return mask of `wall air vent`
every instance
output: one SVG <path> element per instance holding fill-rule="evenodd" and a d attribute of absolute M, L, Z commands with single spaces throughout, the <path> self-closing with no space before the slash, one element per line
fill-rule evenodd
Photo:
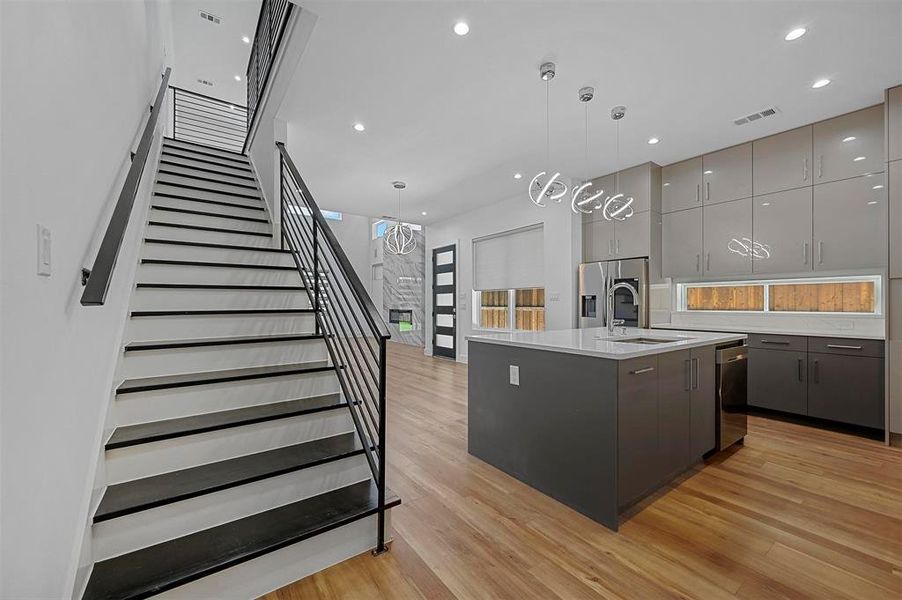
<path fill-rule="evenodd" d="M 201 84 L 207 86 L 211 87 L 215 84 L 211 81 L 199 78 L 196 81 Z"/>
<path fill-rule="evenodd" d="M 204 11 L 199 11 L 199 14 L 202 19 L 210 22 L 217 25 L 221 25 L 221 18 Z"/>
<path fill-rule="evenodd" d="M 742 125 L 775 115 L 779 110 L 775 107 L 770 107 L 763 110 L 744 116 L 733 121 L 734 125 Z"/>

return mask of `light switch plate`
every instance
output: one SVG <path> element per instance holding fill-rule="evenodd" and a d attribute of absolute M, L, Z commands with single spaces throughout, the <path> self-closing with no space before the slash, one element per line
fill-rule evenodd
<path fill-rule="evenodd" d="M 551 292 L 549 296 L 549 301 L 554 302 L 556 302 L 560 300 L 560 292 Z"/>
<path fill-rule="evenodd" d="M 509 374 L 510 384 L 513 385 L 519 386 L 519 367 L 514 365 L 509 365 Z"/>
<path fill-rule="evenodd" d="M 37 274 L 41 276 L 51 276 L 51 234 L 50 229 L 38 224 L 36 232 L 37 234 Z"/>

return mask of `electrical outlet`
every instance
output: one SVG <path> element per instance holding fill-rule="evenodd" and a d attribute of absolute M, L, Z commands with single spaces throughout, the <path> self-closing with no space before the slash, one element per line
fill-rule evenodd
<path fill-rule="evenodd" d="M 556 302 L 560 300 L 560 292 L 551 292 L 549 295 L 549 301 L 552 302 Z"/>
<path fill-rule="evenodd" d="M 37 226 L 37 274 L 41 276 L 51 276 L 51 230 L 39 224 Z"/>
<path fill-rule="evenodd" d="M 513 385 L 519 386 L 519 366 L 509 365 L 509 374 L 510 384 Z"/>

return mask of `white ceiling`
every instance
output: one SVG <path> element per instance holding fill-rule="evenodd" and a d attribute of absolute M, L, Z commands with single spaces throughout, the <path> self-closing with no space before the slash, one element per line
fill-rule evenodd
<path fill-rule="evenodd" d="M 250 45 L 242 42 L 242 35 L 253 39 L 262 0 L 170 0 L 172 9 L 174 58 L 173 85 L 242 105 L 246 105 L 246 84 L 244 79 L 250 52 Z M 201 19 L 199 15 L 201 10 L 221 18 L 221 24 L 217 25 Z M 214 82 L 213 88 L 197 82 L 198 78 Z M 240 82 L 234 80 L 236 74 L 242 78 Z"/>
<path fill-rule="evenodd" d="M 403 215 L 427 223 L 523 193 L 533 173 L 543 168 L 545 152 L 545 83 L 538 78 L 538 65 L 549 58 L 558 64 L 558 76 L 551 83 L 551 166 L 570 178 L 584 175 L 584 113 L 576 92 L 583 85 L 594 85 L 597 95 L 590 105 L 591 176 L 616 171 L 614 127 L 608 115 L 612 105 L 625 104 L 629 110 L 621 126 L 622 167 L 652 160 L 661 165 L 881 102 L 884 88 L 902 83 L 902 2 L 677 2 L 546 2 L 314 2 L 303 4 L 319 17 L 280 114 L 289 121 L 289 147 L 320 206 L 374 216 L 396 213 L 397 197 L 389 182 L 406 179 Z M 775 105 L 781 113 L 763 121 L 736 127 L 732 119 Z M 783 40 L 786 31 L 804 25 L 810 33 L 792 44 Z M 454 22 L 462 17 L 471 25 L 470 34 L 460 38 L 451 31 Z M 833 84 L 814 91 L 810 83 L 826 76 Z M 363 134 L 351 129 L 358 119 L 367 126 Z M 645 142 L 652 135 L 662 138 L 656 147 Z M 525 176 L 517 182 L 511 175 L 518 170 Z"/>

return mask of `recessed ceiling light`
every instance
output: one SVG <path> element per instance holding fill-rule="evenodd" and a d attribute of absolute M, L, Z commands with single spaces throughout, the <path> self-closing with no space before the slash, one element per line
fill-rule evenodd
<path fill-rule="evenodd" d="M 248 44 L 250 43 L 250 39 L 248 36 L 244 36 L 240 39 L 246 44 Z"/>
<path fill-rule="evenodd" d="M 469 31 L 469 27 L 467 23 L 463 21 L 459 21 L 455 23 L 453 28 L 454 32 L 459 36 L 463 36 L 467 35 Z"/>
<path fill-rule="evenodd" d="M 241 82 L 241 76 L 237 75 L 234 76 L 235 81 Z"/>
<path fill-rule="evenodd" d="M 522 178 L 522 174 L 518 172 L 519 173 L 515 173 L 513 177 L 515 178 L 513 179 L 520 179 Z"/>
<path fill-rule="evenodd" d="M 842 142 L 849 142 L 853 141 L 857 139 L 855 136 L 849 136 L 842 139 Z"/>
<path fill-rule="evenodd" d="M 427 216 L 427 211 L 422 211 L 421 214 L 423 216 Z"/>
<path fill-rule="evenodd" d="M 785 35 L 784 40 L 789 41 L 793 41 L 798 39 L 807 33 L 807 29 L 803 27 L 799 27 L 794 29 L 790 31 Z"/>
<path fill-rule="evenodd" d="M 660 139 L 656 137 L 652 137 L 648 139 L 647 143 L 651 145 L 654 145 L 659 143 L 660 141 Z"/>
<path fill-rule="evenodd" d="M 358 122 L 353 125 L 354 130 L 360 132 L 361 132 L 365 131 L 365 127 L 362 123 Z"/>
<path fill-rule="evenodd" d="M 824 78 L 816 81 L 812 84 L 811 88 L 818 89 L 824 87 L 830 84 L 832 80 Z"/>
<path fill-rule="evenodd" d="M 872 189 L 876 190 L 885 188 L 884 187 L 884 185 L 880 184 L 873 186 Z"/>
<path fill-rule="evenodd" d="M 853 159 L 854 162 L 857 162 L 865 160 L 867 158 L 864 156 L 858 156 Z"/>

